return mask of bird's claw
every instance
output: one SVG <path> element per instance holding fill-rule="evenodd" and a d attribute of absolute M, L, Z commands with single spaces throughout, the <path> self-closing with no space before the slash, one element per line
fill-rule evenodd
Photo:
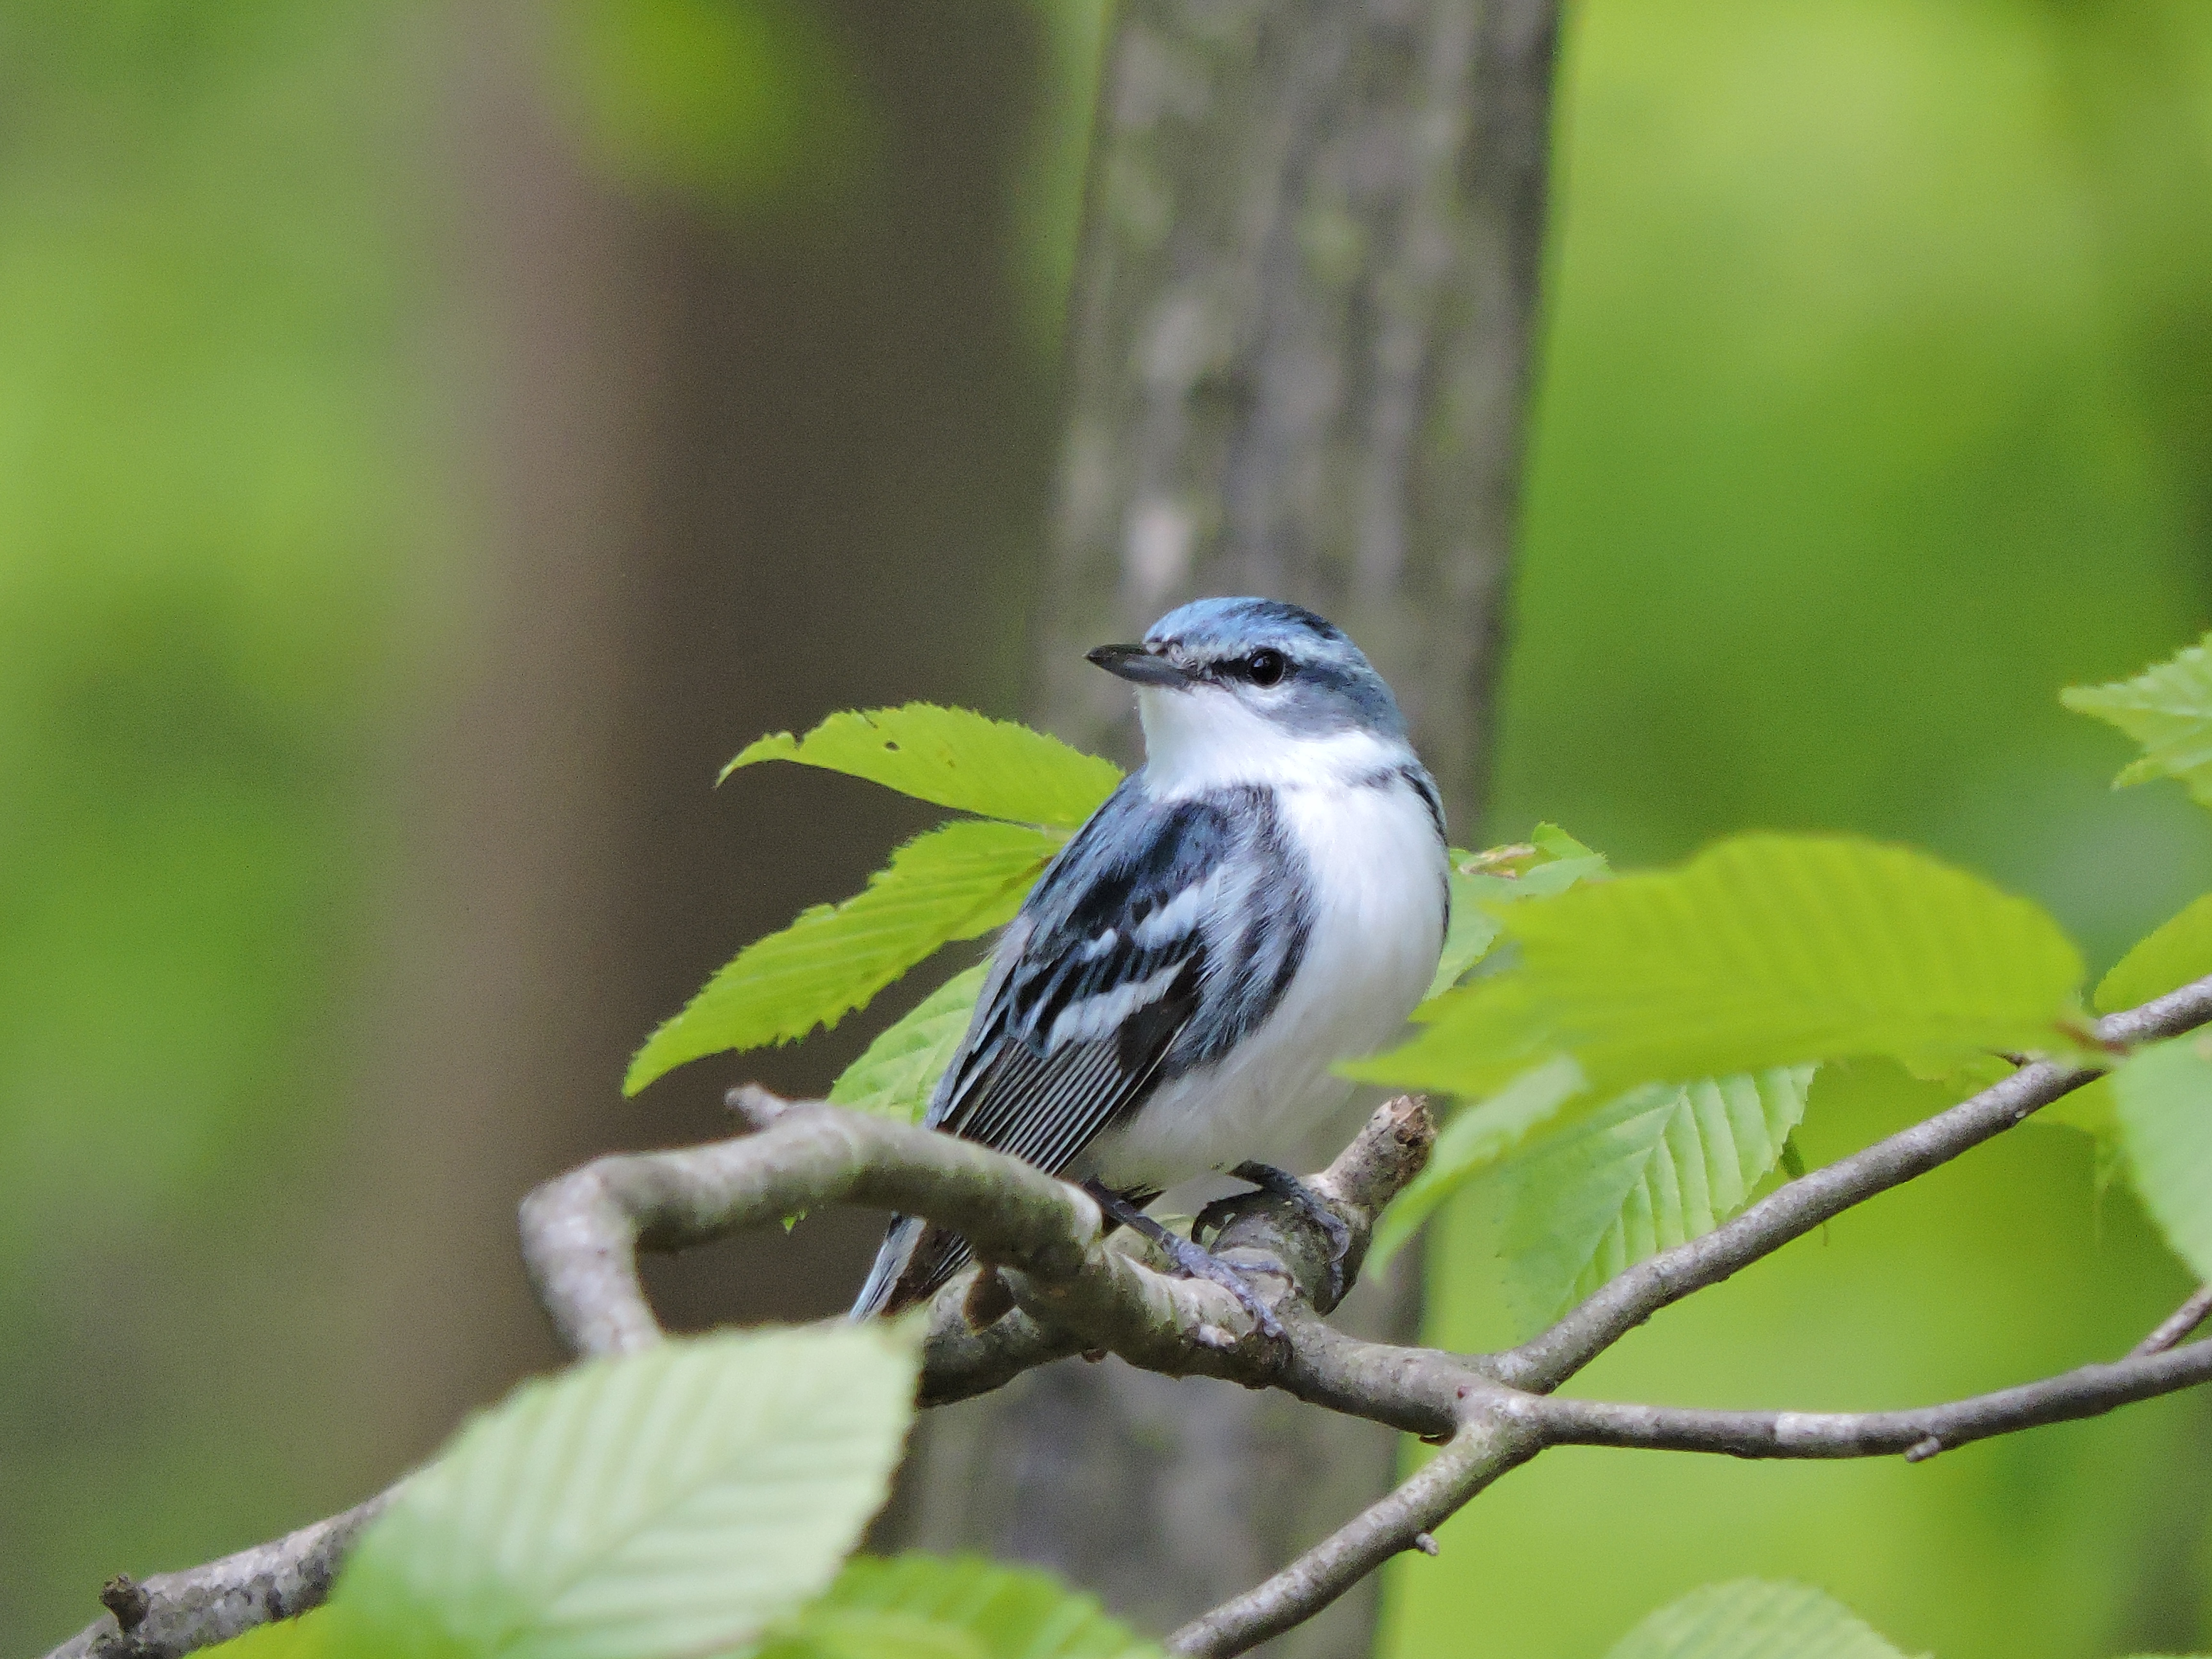
<path fill-rule="evenodd" d="M 1292 1204 L 1322 1232 L 1328 1243 L 1328 1299 L 1331 1308 L 1341 1300 L 1345 1291 L 1345 1267 L 1352 1243 L 1352 1228 L 1316 1191 L 1299 1178 L 1272 1165 L 1248 1161 L 1235 1167 L 1229 1173 Z"/>
<path fill-rule="evenodd" d="M 1237 1268 L 1215 1256 L 1194 1242 L 1171 1233 L 1160 1242 L 1175 1265 L 1187 1277 L 1207 1280 L 1227 1289 L 1250 1316 L 1263 1336 L 1274 1344 L 1287 1342 L 1287 1334 L 1271 1307 L 1264 1302 Z"/>

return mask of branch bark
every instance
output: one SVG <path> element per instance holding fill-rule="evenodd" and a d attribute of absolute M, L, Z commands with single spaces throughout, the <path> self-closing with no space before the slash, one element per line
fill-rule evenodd
<path fill-rule="evenodd" d="M 1164 1643 L 1169 1652 L 1205 1659 L 1238 1654 L 1303 1623 L 1373 1573 L 1391 1557 L 1410 1548 L 1436 1553 L 1430 1532 L 1500 1475 L 1535 1454 L 1542 1443 L 1522 1426 L 1489 1411 L 1463 1413 L 1467 1419 L 1437 1455 L 1406 1482 L 1268 1580 L 1178 1629 Z"/>
<path fill-rule="evenodd" d="M 2208 1317 L 2212 1317 L 2212 1285 L 2201 1287 L 2132 1351 L 2131 1357 L 2139 1358 L 2167 1351 L 2190 1337 Z"/>
<path fill-rule="evenodd" d="M 2212 1343 L 2199 1343 L 2103 1364 L 2087 1365 L 2057 1376 L 1940 1406 L 1899 1411 L 1857 1413 L 1698 1410 L 1520 1395 L 1505 1408 L 1537 1429 L 1547 1445 L 1573 1444 L 1714 1453 L 1757 1459 L 1838 1459 L 1901 1454 L 1915 1463 L 1976 1440 L 2093 1415 L 2212 1380 Z"/>
<path fill-rule="evenodd" d="M 47 1659 L 175 1659 L 278 1619 L 295 1616 L 323 1603 L 353 1541 L 398 1492 L 397 1486 L 340 1514 L 209 1564 L 136 1581 L 123 1577 L 111 1581 L 100 1594 L 110 1612 L 47 1655 Z"/>
<path fill-rule="evenodd" d="M 1293 1204 L 1261 1194 L 1237 1201 L 1213 1247 L 1247 1270 L 1287 1333 L 1274 1343 L 1222 1287 L 1163 1272 L 1141 1239 L 1107 1232 L 1090 1197 L 1016 1159 L 910 1126 L 746 1089 L 732 1099 L 757 1133 L 697 1148 L 604 1158 L 538 1188 L 523 1205 L 524 1254 L 533 1283 L 563 1340 L 580 1355 L 631 1352 L 662 1340 L 636 1273 L 637 1249 L 681 1249 L 832 1201 L 918 1212 L 966 1233 L 984 1267 L 948 1285 L 932 1305 L 921 1391 L 924 1404 L 960 1399 L 1078 1351 L 1104 1350 L 1164 1376 L 1222 1377 L 1447 1443 L 1439 1456 L 1287 1567 L 1176 1631 L 1170 1645 L 1179 1655 L 1231 1656 L 1313 1619 L 1401 1549 L 1434 1547 L 1431 1530 L 1507 1470 L 1558 1444 L 1711 1452 L 1753 1458 L 1924 1457 L 1983 1438 L 2087 1416 L 2212 1380 L 2212 1340 L 2182 1346 L 2212 1310 L 2212 1286 L 2196 1293 L 2124 1358 L 1945 1405 L 1865 1413 L 1705 1410 L 1559 1398 L 1549 1391 L 1658 1308 L 1722 1279 L 1833 1216 L 1989 1139 L 2095 1073 L 2039 1061 L 1942 1114 L 1784 1188 L 1719 1230 L 1625 1273 L 1530 1344 L 1501 1355 L 1467 1355 L 1364 1340 L 1326 1323 L 1329 1242 Z M 203 1567 L 108 1587 L 109 1612 L 49 1659 L 169 1659 L 322 1601 L 352 1540 L 391 1492 L 330 1520 Z M 1425 1163 L 1435 1130 L 1417 1097 L 1384 1106 L 1313 1185 L 1351 1230 L 1355 1273 L 1380 1212 Z M 2099 1024 L 2099 1039 L 2118 1048 L 2172 1036 L 2212 1021 L 2212 976 Z M 1015 1310 L 977 1331 L 964 1315 L 975 1272 L 1002 1279 Z"/>

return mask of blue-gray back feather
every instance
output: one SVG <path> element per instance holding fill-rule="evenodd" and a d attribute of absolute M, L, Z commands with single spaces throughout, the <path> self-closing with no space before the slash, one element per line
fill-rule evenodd
<path fill-rule="evenodd" d="M 965 1038 L 938 1087 L 926 1123 L 1061 1174 L 1107 1129 L 1136 1109 L 1162 1082 L 1221 1057 L 1267 1019 L 1297 973 L 1311 926 L 1307 890 L 1269 790 L 1243 787 L 1165 803 L 1151 799 L 1141 771 L 1126 779 L 1052 862 L 1001 939 Z M 854 1310 L 855 1316 L 908 1304 L 930 1293 L 969 1257 L 957 1236 L 896 1219 Z"/>

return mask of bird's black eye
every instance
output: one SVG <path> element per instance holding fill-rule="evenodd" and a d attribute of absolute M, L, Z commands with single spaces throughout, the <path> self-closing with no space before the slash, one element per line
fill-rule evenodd
<path fill-rule="evenodd" d="M 1283 677 L 1287 666 L 1286 659 L 1281 653 L 1272 649 L 1261 649 L 1250 654 L 1244 665 L 1247 676 L 1254 684 L 1264 687 L 1276 684 Z"/>

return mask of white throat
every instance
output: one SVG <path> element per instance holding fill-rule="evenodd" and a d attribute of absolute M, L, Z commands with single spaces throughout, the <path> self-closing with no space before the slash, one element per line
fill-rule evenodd
<path fill-rule="evenodd" d="M 1344 785 L 1413 759 L 1412 750 L 1401 740 L 1358 728 L 1317 733 L 1297 733 L 1254 711 L 1227 689 L 1200 684 L 1186 690 L 1141 686 L 1136 694 L 1146 749 L 1146 781 L 1154 796 L 1181 797 L 1237 785 L 1258 784 L 1283 787 Z"/>

